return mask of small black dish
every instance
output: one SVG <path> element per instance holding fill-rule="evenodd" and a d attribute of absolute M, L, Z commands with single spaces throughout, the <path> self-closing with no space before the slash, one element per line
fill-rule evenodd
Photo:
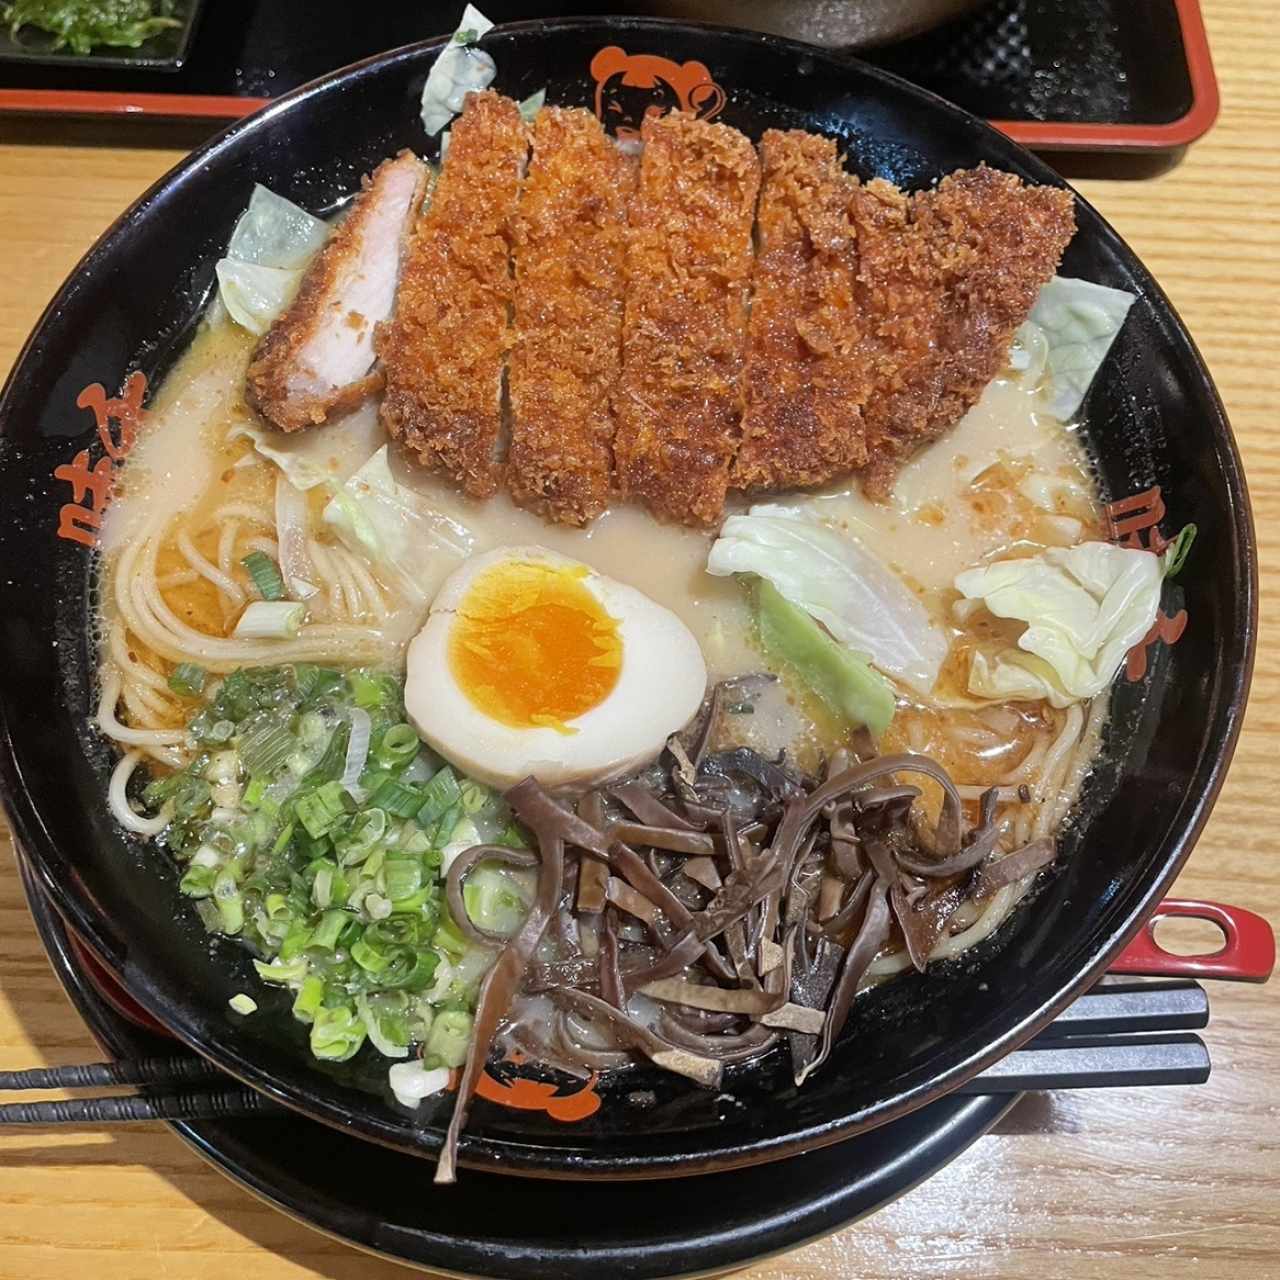
<path fill-rule="evenodd" d="M 357 1247 L 415 1267 L 498 1280 L 649 1280 L 720 1273 L 787 1250 L 857 1222 L 940 1170 L 995 1124 L 1022 1095 L 949 1098 L 849 1142 L 785 1162 L 707 1176 L 693 1185 L 680 1179 L 633 1184 L 513 1179 L 467 1170 L 454 1187 L 431 1189 L 421 1162 L 297 1117 L 171 1124 L 178 1136 L 225 1175 L 296 1220 Z M 143 1030 L 112 1007 L 83 968 L 63 922 L 20 854 L 17 861 L 30 908 L 57 978 L 96 1039 L 113 1058 L 167 1056 L 173 1042 Z"/>
<path fill-rule="evenodd" d="M 0 24 L 0 63 L 34 64 L 82 69 L 102 69 L 175 72 L 181 70 L 187 61 L 204 0 L 179 0 L 174 16 L 179 25 L 162 31 L 135 48 L 100 46 L 85 54 L 54 48 L 54 37 L 34 27 L 26 26 L 15 36 L 6 25 Z"/>
<path fill-rule="evenodd" d="M 1078 201 L 1078 230 L 1061 272 L 1129 290 L 1139 298 L 1087 401 L 1083 434 L 1115 516 L 1112 536 L 1155 546 L 1192 522 L 1200 530 L 1186 568 L 1166 585 L 1162 625 L 1115 688 L 1104 759 L 1091 775 L 1053 875 L 986 945 L 918 980 L 885 983 L 858 1001 L 832 1061 L 799 1091 L 780 1058 L 729 1073 L 720 1095 L 665 1073 L 641 1070 L 600 1081 L 600 1108 L 577 1124 L 479 1099 L 459 1151 L 468 1168 L 547 1177 L 650 1178 L 724 1170 L 825 1146 L 934 1102 L 1030 1038 L 1101 975 L 1162 899 L 1203 826 L 1225 773 L 1244 712 L 1256 625 L 1256 555 L 1243 475 L 1223 409 L 1188 334 L 1152 277 L 1094 209 Z M 13 828 L 58 908 L 147 1011 L 230 1074 L 313 1118 L 416 1155 L 435 1156 L 453 1100 L 439 1095 L 412 1115 L 389 1099 L 384 1063 L 364 1054 L 339 1067 L 312 1061 L 286 992 L 261 988 L 242 947 L 210 944 L 164 855 L 120 831 L 105 800 L 115 752 L 93 729 L 97 654 L 91 642 L 96 559 L 90 547 L 119 444 L 89 410 L 136 371 L 158 386 L 209 296 L 216 259 L 257 180 L 316 211 L 334 207 L 380 159 L 406 146 L 427 150 L 416 106 L 437 42 L 388 53 L 298 90 L 194 153 L 128 210 L 83 261 L 40 321 L 0 400 L 0 624 L 0 783 Z M 767 127 L 801 127 L 837 136 L 853 170 L 917 189 L 951 170 L 986 163 L 1041 183 L 1061 183 L 1048 167 L 978 120 L 889 74 L 788 40 L 714 28 L 630 19 L 548 20 L 496 29 L 483 39 L 499 70 L 495 87 L 519 99 L 545 87 L 549 103 L 598 107 L 605 97 L 635 114 L 666 101 L 664 83 L 636 90 L 619 60 L 639 54 L 721 88 L 690 101 L 757 139 Z M 228 1010 L 230 996 L 252 990 L 261 1012 L 243 1019 Z"/>

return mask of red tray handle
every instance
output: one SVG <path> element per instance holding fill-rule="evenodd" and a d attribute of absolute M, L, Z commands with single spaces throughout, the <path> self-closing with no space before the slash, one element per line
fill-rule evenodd
<path fill-rule="evenodd" d="M 1270 924 L 1256 913 L 1240 908 L 1199 900 L 1165 899 L 1137 935 L 1109 967 L 1109 972 L 1148 976 L 1208 978 L 1258 982 L 1266 982 L 1274 969 L 1276 957 L 1275 938 Z M 1225 935 L 1224 945 L 1217 952 L 1195 955 L 1179 955 L 1161 948 L 1153 931 L 1160 920 L 1169 917 L 1189 917 L 1217 923 Z"/>

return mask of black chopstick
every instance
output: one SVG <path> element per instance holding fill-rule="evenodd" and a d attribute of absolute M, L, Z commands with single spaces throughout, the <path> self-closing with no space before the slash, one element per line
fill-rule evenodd
<path fill-rule="evenodd" d="M 957 1090 L 966 1094 L 991 1094 L 1107 1087 L 1138 1087 L 1199 1084 L 1209 1079 L 1210 1063 L 1207 1048 L 1199 1037 L 1191 1033 L 1179 1032 L 1153 1035 L 1084 1037 L 1040 1042 L 1014 1052 Z"/>
<path fill-rule="evenodd" d="M 1202 987 L 1190 980 L 1103 979 L 1027 1045 L 967 1082 L 958 1093 L 991 1094 L 1101 1087 L 1138 1087 L 1203 1083 L 1208 1077 L 1211 1063 L 1204 1043 L 1188 1030 L 1208 1024 L 1208 1002 Z M 145 1091 L 135 1095 L 0 1104 L 0 1125 L 95 1125 L 152 1121 L 185 1121 L 285 1114 L 287 1109 L 251 1089 L 230 1083 L 224 1088 L 184 1089 L 180 1086 L 228 1080 L 214 1065 L 192 1054 L 0 1073 L 0 1091 L 135 1085 Z"/>
<path fill-rule="evenodd" d="M 248 1087 L 158 1095 L 138 1095 L 0 1104 L 0 1126 L 29 1125 L 51 1126 L 111 1124 L 150 1121 L 192 1121 L 264 1114 L 280 1114 L 285 1109 Z"/>
<path fill-rule="evenodd" d="M 1209 1013 L 1207 994 L 1196 982 L 1184 979 L 1161 980 L 1111 977 L 1105 978 L 1071 1005 L 1037 1037 L 1037 1042 L 1069 1036 L 1124 1034 L 1146 1031 L 1198 1030 L 1208 1025 Z"/>
<path fill-rule="evenodd" d="M 225 1079 L 224 1074 L 210 1062 L 193 1055 L 189 1056 L 128 1060 L 91 1064 L 79 1064 L 53 1068 L 36 1068 L 19 1071 L 0 1071 L 0 1091 L 85 1088 L 136 1085 L 166 1085 Z"/>

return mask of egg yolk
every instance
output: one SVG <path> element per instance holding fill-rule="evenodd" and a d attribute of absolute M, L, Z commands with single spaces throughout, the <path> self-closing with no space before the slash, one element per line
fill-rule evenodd
<path fill-rule="evenodd" d="M 564 567 L 528 562 L 504 562 L 480 574 L 459 607 L 450 635 L 449 664 L 456 683 L 479 710 L 500 723 L 519 728 L 550 727 L 564 733 L 577 732 L 567 723 L 602 703 L 617 683 L 623 658 L 619 625 L 584 584 L 585 566 Z"/>

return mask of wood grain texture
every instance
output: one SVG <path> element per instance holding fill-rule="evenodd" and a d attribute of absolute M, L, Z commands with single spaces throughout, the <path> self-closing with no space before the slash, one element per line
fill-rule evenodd
<path fill-rule="evenodd" d="M 1209 1031 L 1215 1074 L 1204 1088 L 1031 1097 L 951 1167 L 863 1224 L 749 1270 L 750 1280 L 931 1280 L 935 1278 L 1209 1280 L 1280 1277 L 1279 982 L 1263 988 L 1215 987 Z M 1280 921 L 1280 795 L 1276 763 L 1280 756 L 1280 397 L 1280 25 L 1270 0 L 1203 0 L 1224 100 L 1216 129 L 1169 172 L 1144 181 L 1082 179 L 1078 184 L 1150 265 L 1197 338 L 1228 407 L 1249 474 L 1263 566 L 1261 640 L 1251 704 L 1237 758 L 1207 831 L 1177 886 L 1178 893 L 1241 903 Z M 232 1273 L 274 1279 L 385 1280 L 405 1273 L 299 1227 L 224 1180 L 160 1126 L 105 1134 L 31 1132 L 0 1137 L 0 1280 L 92 1274 L 99 1280 L 222 1280 Z M 105 127 L 5 126 L 0 135 L 0 366 L 8 366 L 47 299 L 83 251 L 129 200 L 180 158 L 191 137 L 151 129 L 128 150 L 113 144 L 133 136 L 124 124 Z M 92 1061 L 95 1047 L 60 992 L 40 949 L 7 852 L 0 853 L 0 1067 Z"/>

